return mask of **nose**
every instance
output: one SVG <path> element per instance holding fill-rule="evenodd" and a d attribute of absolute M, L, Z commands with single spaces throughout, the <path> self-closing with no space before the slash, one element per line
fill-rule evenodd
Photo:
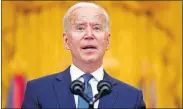
<path fill-rule="evenodd" d="M 87 39 L 93 39 L 94 37 L 93 38 L 92 28 L 90 27 L 88 27 L 84 38 Z"/>

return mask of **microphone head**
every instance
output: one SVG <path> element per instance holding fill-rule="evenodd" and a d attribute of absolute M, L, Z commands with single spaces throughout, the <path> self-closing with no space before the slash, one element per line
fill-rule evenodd
<path fill-rule="evenodd" d="M 81 95 L 82 92 L 84 92 L 84 85 L 81 81 L 77 80 L 75 80 L 71 83 L 70 87 L 70 91 L 74 94 L 77 95 Z"/>
<path fill-rule="evenodd" d="M 98 83 L 97 87 L 98 91 L 102 93 L 101 97 L 106 95 L 110 93 L 112 90 L 112 86 L 110 82 L 103 80 L 102 80 Z"/>

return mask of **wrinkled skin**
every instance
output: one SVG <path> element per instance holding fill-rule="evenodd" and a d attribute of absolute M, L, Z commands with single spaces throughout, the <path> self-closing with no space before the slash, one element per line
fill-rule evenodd
<path fill-rule="evenodd" d="M 68 30 L 67 32 L 63 34 L 64 40 L 64 44 L 66 49 L 71 51 L 72 58 L 73 64 L 80 68 L 82 70 L 89 73 L 94 71 L 98 69 L 102 64 L 105 51 L 109 49 L 109 44 L 110 34 L 106 29 L 106 20 L 102 9 L 98 8 L 90 7 L 79 7 L 72 11 L 69 16 L 69 21 Z"/>

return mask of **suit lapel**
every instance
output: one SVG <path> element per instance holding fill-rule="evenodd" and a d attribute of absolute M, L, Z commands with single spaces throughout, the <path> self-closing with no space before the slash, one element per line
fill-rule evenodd
<path fill-rule="evenodd" d="M 58 100 L 59 104 L 61 108 L 76 108 L 74 99 L 74 95 L 70 92 L 70 87 L 69 87 L 71 82 L 70 71 L 70 67 L 67 68 L 67 69 L 58 75 L 56 79 L 57 79 L 55 83 L 53 83 L 54 90 Z"/>
<path fill-rule="evenodd" d="M 117 91 L 115 87 L 117 84 L 116 80 L 115 80 L 111 77 L 104 71 L 105 72 L 104 75 L 104 80 L 109 81 L 112 85 L 113 86 L 112 90 L 110 94 L 103 97 L 99 100 L 99 106 L 97 107 L 102 108 L 113 108 L 116 100 L 119 92 L 118 93 L 118 89 Z"/>
<path fill-rule="evenodd" d="M 57 97 L 58 102 L 60 106 L 60 108 L 76 108 L 74 97 L 74 96 L 70 91 L 70 87 L 69 87 L 71 83 L 70 71 L 70 67 L 69 66 L 66 70 L 61 73 L 56 77 L 56 81 L 53 84 L 54 90 Z M 111 77 L 104 71 L 104 80 L 109 81 L 111 84 L 112 82 L 113 89 L 112 87 L 112 92 L 110 94 L 103 97 L 99 100 L 99 104 L 98 108 L 113 108 L 119 92 L 118 91 L 115 87 L 117 84 L 116 80 Z"/>

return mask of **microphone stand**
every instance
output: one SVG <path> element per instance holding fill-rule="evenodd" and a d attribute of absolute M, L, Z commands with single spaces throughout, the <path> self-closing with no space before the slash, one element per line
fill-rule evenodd
<path fill-rule="evenodd" d="M 91 101 L 89 103 L 89 109 L 94 109 L 94 103 L 95 102 Z"/>
<path fill-rule="evenodd" d="M 102 97 L 102 91 L 100 92 L 93 97 L 96 99 L 89 101 L 90 100 L 87 101 L 89 105 L 89 109 L 94 109 L 94 103 Z"/>
<path fill-rule="evenodd" d="M 94 109 L 94 104 L 99 98 L 99 96 L 97 96 L 101 93 L 100 92 L 94 96 L 95 99 L 88 102 L 89 106 L 89 109 Z"/>
<path fill-rule="evenodd" d="M 102 97 L 102 95 L 103 91 L 100 92 L 94 96 L 94 100 L 85 99 L 85 101 L 87 101 L 89 105 L 89 108 L 87 109 L 94 109 L 94 103 Z M 89 97 L 84 97 L 87 98 Z"/>
<path fill-rule="evenodd" d="M 94 109 L 94 103 L 99 99 L 105 95 L 110 93 L 111 91 L 110 87 L 111 88 L 110 86 L 109 88 L 110 84 L 108 84 L 104 81 L 105 82 L 101 81 L 99 84 L 99 89 L 98 89 L 99 93 L 94 96 L 94 99 L 90 100 L 88 96 L 84 94 L 83 90 L 84 92 L 84 90 L 82 82 L 78 81 L 76 81 L 72 83 L 71 86 L 70 90 L 72 93 L 80 96 L 88 103 L 89 109 Z M 98 88 L 98 86 L 96 87 Z"/>
<path fill-rule="evenodd" d="M 80 96 L 88 103 L 89 107 L 88 109 L 94 109 L 94 105 L 95 99 L 94 101 L 89 99 L 89 97 L 83 93 L 82 93 L 78 96 Z"/>

